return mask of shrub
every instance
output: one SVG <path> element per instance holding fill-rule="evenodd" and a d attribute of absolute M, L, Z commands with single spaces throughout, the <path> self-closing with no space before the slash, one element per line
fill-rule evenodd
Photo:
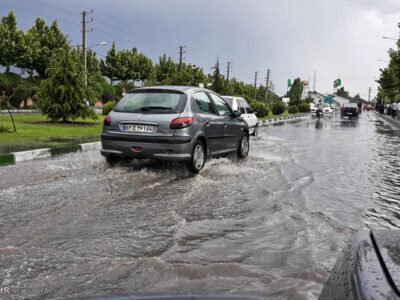
<path fill-rule="evenodd" d="M 263 103 L 259 102 L 252 102 L 251 105 L 252 110 L 256 111 L 257 113 L 257 117 L 261 118 L 264 117 L 268 116 L 269 112 L 269 109 L 267 105 Z"/>
<path fill-rule="evenodd" d="M 103 89 L 101 97 L 102 102 L 105 104 L 109 102 L 114 101 L 116 97 L 115 92 L 112 86 L 107 84 L 107 86 L 104 86 Z"/>
<path fill-rule="evenodd" d="M 288 111 L 288 113 L 293 114 L 298 113 L 298 107 L 294 105 L 293 106 L 289 106 Z"/>
<path fill-rule="evenodd" d="M 103 110 L 102 114 L 104 115 L 108 115 L 113 109 L 115 105 L 115 102 L 108 102 L 103 106 Z"/>
<path fill-rule="evenodd" d="M 310 111 L 310 107 L 308 103 L 301 103 L 298 107 L 299 112 L 308 112 Z"/>
<path fill-rule="evenodd" d="M 277 101 L 272 104 L 272 113 L 275 115 L 280 115 L 284 113 L 286 108 L 286 105 L 281 101 Z"/>
<path fill-rule="evenodd" d="M 0 133 L 6 132 L 10 132 L 10 128 L 6 125 L 2 124 L 0 124 Z"/>

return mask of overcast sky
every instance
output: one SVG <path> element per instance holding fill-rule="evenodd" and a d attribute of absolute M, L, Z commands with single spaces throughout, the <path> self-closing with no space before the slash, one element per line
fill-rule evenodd
<path fill-rule="evenodd" d="M 272 79 L 279 94 L 286 92 L 287 79 L 300 76 L 304 80 L 310 79 L 312 89 L 314 72 L 316 72 L 316 90 L 323 93 L 332 92 L 333 79 L 342 78 L 342 84 L 352 95 L 359 93 L 364 98 L 368 98 L 368 87 L 372 87 L 372 96 L 375 96 L 377 87 L 375 80 L 379 75 L 379 69 L 387 64 L 376 59 L 388 60 L 387 50 L 395 45 L 395 41 L 382 39 L 382 36 L 399 37 L 397 25 L 400 20 L 400 0 L 233 0 L 84 0 L 0 0 L 0 15 L 5 15 L 11 10 L 15 11 L 20 28 L 26 30 L 33 24 L 36 17 L 41 16 L 49 23 L 57 19 L 62 30 L 69 35 L 72 44 L 81 43 L 81 11 L 93 9 L 93 22 L 88 26 L 94 30 L 87 35 L 89 45 L 107 41 L 107 45 L 94 48 L 98 53 L 105 55 L 114 40 L 120 50 L 135 47 L 155 61 L 164 53 L 178 61 L 178 46 L 186 44 L 186 61 L 197 64 L 209 73 L 218 56 L 221 66 L 221 71 L 226 72 L 226 61 L 233 61 L 231 75 L 249 83 L 254 83 L 254 72 L 259 71 L 259 82 L 265 83 L 266 71 L 269 67 L 272 71 Z"/>

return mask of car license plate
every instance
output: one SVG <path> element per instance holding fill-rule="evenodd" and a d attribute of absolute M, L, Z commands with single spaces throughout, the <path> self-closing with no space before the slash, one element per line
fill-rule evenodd
<path fill-rule="evenodd" d="M 123 125 L 123 131 L 126 132 L 134 132 L 149 133 L 153 133 L 154 127 L 150 125 L 143 125 L 125 124 L 127 125 Z"/>
<path fill-rule="evenodd" d="M 353 115 L 353 113 L 349 112 L 345 113 L 348 115 Z"/>

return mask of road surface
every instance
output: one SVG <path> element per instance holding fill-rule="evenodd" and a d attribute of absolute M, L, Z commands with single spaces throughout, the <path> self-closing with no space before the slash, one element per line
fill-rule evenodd
<path fill-rule="evenodd" d="M 191 176 L 181 165 L 148 161 L 108 168 L 98 151 L 75 153 L 0 168 L 0 287 L 46 289 L 44 296 L 42 291 L 29 291 L 20 297 L 41 299 L 109 295 L 159 293 L 201 293 L 255 295 L 278 299 L 313 299 L 317 298 L 341 249 L 352 233 L 363 228 L 399 228 L 400 133 L 365 111 L 357 122 L 341 122 L 337 116 L 317 122 L 308 118 L 302 120 L 263 127 L 252 141 L 249 157 L 243 162 L 231 157 L 209 160 L 199 176 Z"/>

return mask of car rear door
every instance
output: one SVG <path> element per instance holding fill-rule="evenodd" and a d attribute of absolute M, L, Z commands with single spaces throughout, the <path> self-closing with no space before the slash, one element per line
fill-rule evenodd
<path fill-rule="evenodd" d="M 236 149 L 239 138 L 242 134 L 241 123 L 236 119 L 232 117 L 232 111 L 229 105 L 219 96 L 213 93 L 208 93 L 212 99 L 221 118 L 223 126 L 223 137 L 221 150 L 232 150 Z"/>
<path fill-rule="evenodd" d="M 204 124 L 204 131 L 208 142 L 208 146 L 211 154 L 217 151 L 219 151 L 222 144 L 223 134 L 223 120 L 218 114 L 211 100 L 205 92 L 199 91 L 192 94 L 192 107 L 194 112 L 196 112 L 196 118 L 200 124 Z"/>

